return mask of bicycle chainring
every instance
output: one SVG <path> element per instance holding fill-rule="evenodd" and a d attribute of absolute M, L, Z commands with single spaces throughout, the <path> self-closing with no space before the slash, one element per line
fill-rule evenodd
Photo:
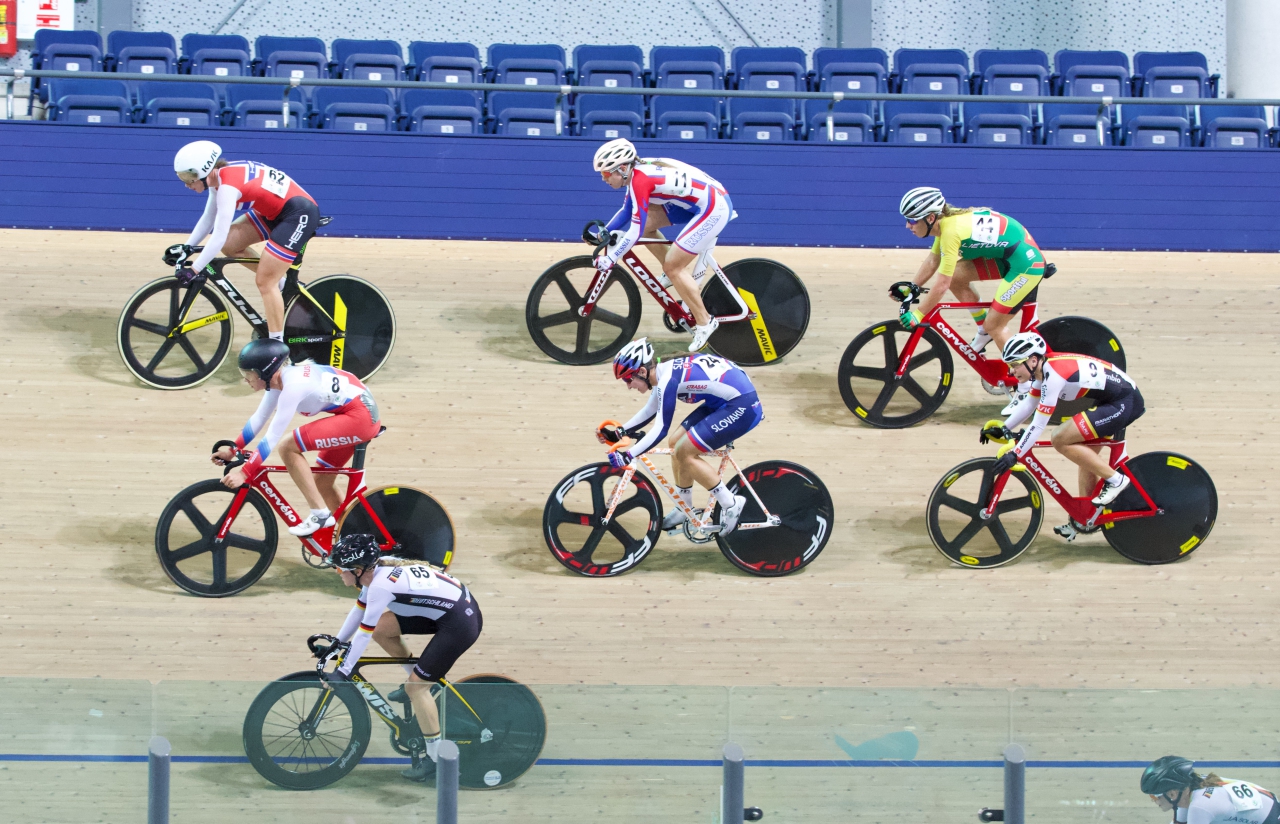
<path fill-rule="evenodd" d="M 719 529 L 718 525 L 712 525 L 711 527 L 704 529 L 697 528 L 691 520 L 686 519 L 682 526 L 685 537 L 690 541 L 696 544 L 704 544 L 713 541 Z M 701 520 L 704 515 L 704 510 L 700 509 L 694 509 L 694 515 L 697 520 Z"/>

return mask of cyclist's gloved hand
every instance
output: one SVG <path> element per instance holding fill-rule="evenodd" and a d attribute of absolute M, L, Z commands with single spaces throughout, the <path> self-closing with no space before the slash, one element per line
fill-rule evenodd
<path fill-rule="evenodd" d="M 997 458 L 992 467 L 993 476 L 997 476 L 1002 475 L 1012 469 L 1017 463 L 1018 459 L 1018 455 L 1015 449 L 1010 449 Z"/>
<path fill-rule="evenodd" d="M 163 255 L 163 260 L 166 265 L 172 266 L 176 266 L 191 252 L 191 247 L 185 244 L 176 244 L 167 248 Z"/>
<path fill-rule="evenodd" d="M 595 263 L 596 267 L 600 273 L 607 274 L 614 268 L 615 262 L 608 254 L 602 254 L 596 258 Z"/>
<path fill-rule="evenodd" d="M 597 437 L 600 442 L 606 444 L 614 444 L 620 441 L 626 434 L 625 430 L 618 424 L 607 422 L 600 425 L 597 430 Z"/>
<path fill-rule="evenodd" d="M 980 436 L 980 444 L 986 444 L 991 441 L 1002 444 L 1007 443 L 1014 439 L 1014 435 L 1001 421 L 995 420 L 990 420 L 983 425 Z"/>
<path fill-rule="evenodd" d="M 626 450 L 619 449 L 609 453 L 608 460 L 612 467 L 621 469 L 630 464 L 632 460 L 630 453 Z"/>
<path fill-rule="evenodd" d="M 900 315 L 899 319 L 902 326 L 907 330 L 912 330 L 919 324 L 923 317 L 922 313 L 914 309 L 910 309 Z"/>
<path fill-rule="evenodd" d="M 179 283 L 184 286 L 188 286 L 199 277 L 198 273 L 189 267 L 180 267 L 175 270 L 175 276 Z"/>

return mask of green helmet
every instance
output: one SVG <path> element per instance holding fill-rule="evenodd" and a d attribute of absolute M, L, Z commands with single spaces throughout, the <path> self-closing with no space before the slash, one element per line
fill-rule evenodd
<path fill-rule="evenodd" d="M 1140 786 L 1142 792 L 1149 795 L 1162 795 L 1172 790 L 1180 790 L 1192 786 L 1199 776 L 1194 772 L 1192 761 L 1182 757 L 1169 755 L 1155 760 L 1145 769 L 1141 777 Z"/>

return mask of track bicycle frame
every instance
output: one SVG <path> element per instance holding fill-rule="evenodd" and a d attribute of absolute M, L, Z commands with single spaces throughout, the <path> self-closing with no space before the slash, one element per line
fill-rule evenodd
<path fill-rule="evenodd" d="M 1012 376 L 1006 364 L 1000 359 L 988 359 L 982 354 L 974 351 L 955 328 L 950 325 L 941 314 L 942 310 L 975 309 L 989 308 L 991 302 L 944 302 L 937 305 L 915 327 L 900 354 L 895 376 L 900 381 L 906 373 L 911 359 L 927 327 L 940 335 L 946 343 L 977 371 L 980 377 L 992 386 L 1016 387 L 1017 381 Z M 1028 302 L 1021 306 L 1020 332 L 1035 331 L 1038 327 L 1037 302 Z"/>
<path fill-rule="evenodd" d="M 1115 512 L 1091 503 L 1091 497 L 1100 491 L 1103 480 L 1099 478 L 1090 497 L 1077 497 L 1070 495 L 1045 466 L 1034 457 L 1035 449 L 1053 446 L 1051 441 L 1038 441 L 1027 454 L 1019 459 L 1019 468 L 1025 468 L 1050 494 L 1075 522 L 1089 528 L 1102 527 L 1120 521 L 1152 517 L 1163 513 L 1127 466 L 1128 458 L 1125 441 L 1114 441 L 1103 438 L 1094 438 L 1081 442 L 1087 446 L 1104 446 L 1109 448 L 1109 465 L 1130 478 L 1132 487 L 1143 499 L 1147 509 Z M 1006 472 L 991 484 L 990 500 L 978 516 L 987 521 L 995 514 L 1001 495 L 1011 475 Z M 984 488 L 990 482 L 984 479 Z"/>

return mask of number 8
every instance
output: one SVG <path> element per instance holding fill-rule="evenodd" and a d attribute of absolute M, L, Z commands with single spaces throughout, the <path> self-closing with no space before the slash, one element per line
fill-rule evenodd
<path fill-rule="evenodd" d="M 336 394 L 340 391 L 340 380 L 338 376 L 334 376 L 333 379 L 332 392 Z"/>

